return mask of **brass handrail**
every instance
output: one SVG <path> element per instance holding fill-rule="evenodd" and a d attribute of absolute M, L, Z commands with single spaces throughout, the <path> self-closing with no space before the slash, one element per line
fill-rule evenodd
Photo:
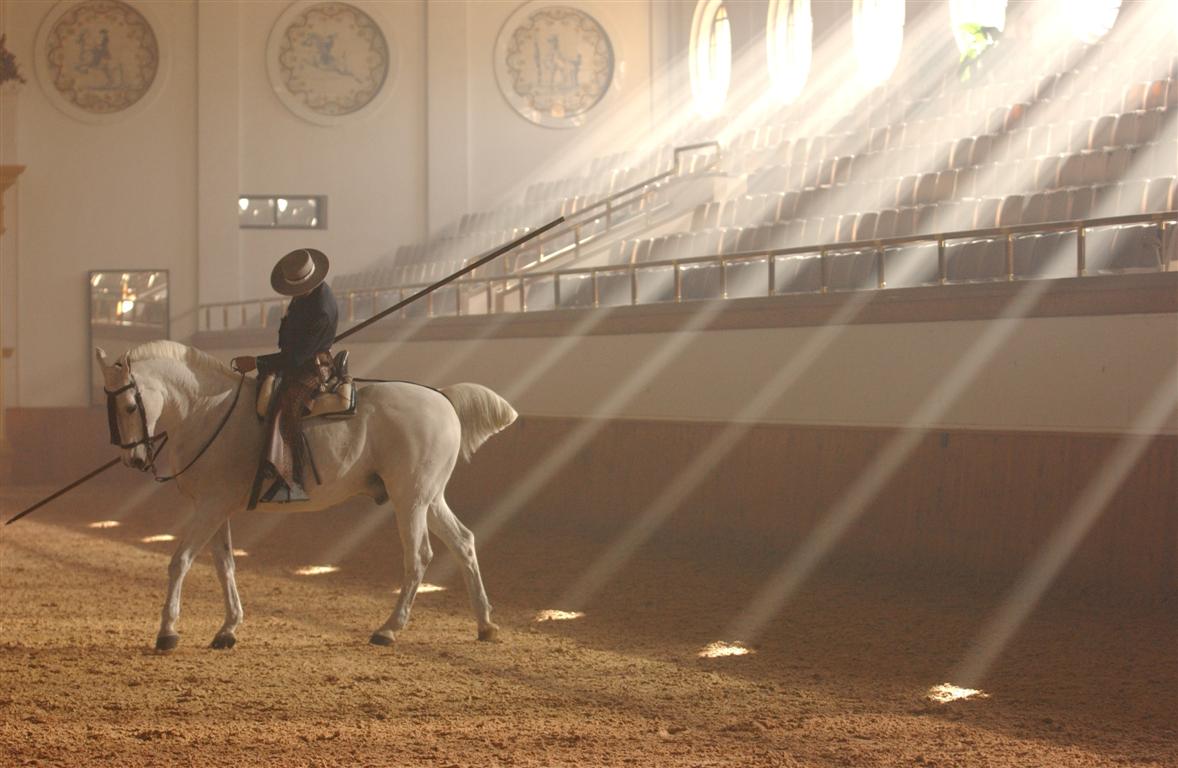
<path fill-rule="evenodd" d="M 664 268 L 674 269 L 677 301 L 682 301 L 682 269 L 695 265 L 714 264 L 725 270 L 727 265 L 767 259 L 769 280 L 765 295 L 775 295 L 775 274 L 777 261 L 782 258 L 811 255 L 827 262 L 830 254 L 870 251 L 879 251 L 877 280 L 880 288 L 884 287 L 883 251 L 901 246 L 924 243 L 936 245 L 939 282 L 947 284 L 945 248 L 947 241 L 1005 239 L 1006 280 L 1018 279 L 1013 270 L 1013 246 L 1017 235 L 1077 232 L 1076 276 L 1087 275 L 1086 230 L 1111 226 L 1156 223 L 1161 226 L 1164 238 L 1171 236 L 1172 223 L 1178 222 L 1178 210 L 1160 212 L 1040 223 L 822 244 L 765 249 L 633 263 L 570 268 L 494 277 L 466 277 L 453 282 L 454 286 L 477 287 L 470 297 L 486 293 L 487 307 L 483 313 L 472 313 L 469 308 L 458 309 L 458 298 L 455 303 L 456 314 L 497 314 L 492 294 L 494 285 L 519 294 L 520 311 L 527 311 L 525 297 L 526 285 L 551 278 L 554 283 L 554 308 L 560 308 L 560 277 L 587 276 L 594 280 L 594 306 L 599 305 L 600 294 L 596 284 L 599 275 L 622 273 L 631 275 L 630 305 L 638 305 L 637 273 Z M 427 284 L 421 283 L 395 287 L 351 289 L 347 293 L 349 319 L 354 319 L 355 298 L 363 297 L 373 300 L 380 294 L 403 293 Z M 253 302 L 226 302 L 202 305 L 201 310 L 221 307 L 228 308 L 247 303 L 269 304 L 282 303 L 282 299 L 266 299 Z M 824 265 L 821 292 L 828 290 L 827 269 Z M 1163 257 L 1157 271 L 1168 271 L 1169 263 Z M 434 316 L 431 305 L 428 314 Z"/>

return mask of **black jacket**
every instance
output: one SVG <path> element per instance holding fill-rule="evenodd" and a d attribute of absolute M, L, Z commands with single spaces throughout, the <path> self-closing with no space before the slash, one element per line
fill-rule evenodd
<path fill-rule="evenodd" d="M 309 294 L 292 299 L 287 312 L 280 324 L 278 345 L 281 352 L 257 357 L 259 374 L 263 376 L 275 371 L 288 372 L 300 367 L 320 352 L 329 350 L 337 332 L 338 308 L 330 287 L 325 282 Z"/>

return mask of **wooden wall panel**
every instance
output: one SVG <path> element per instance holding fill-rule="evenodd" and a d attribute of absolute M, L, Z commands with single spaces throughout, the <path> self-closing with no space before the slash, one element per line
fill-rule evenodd
<path fill-rule="evenodd" d="M 700 477 L 684 474 L 694 459 L 722 434 L 726 424 L 673 421 L 605 420 L 593 424 L 597 433 L 512 513 L 519 524 L 551 528 L 582 527 L 600 532 L 604 543 L 627 529 L 670 486 L 687 494 L 654 536 L 706 541 L 713 546 L 747 547 L 785 557 L 795 548 L 900 432 L 894 429 L 750 425 L 726 456 Z M 911 453 L 843 537 L 833 555 L 909 570 L 929 570 L 964 575 L 1013 577 L 1024 570 L 1065 517 L 1122 438 L 1110 435 L 954 430 L 920 434 Z M 1130 591 L 1135 595 L 1166 595 L 1178 588 L 1178 437 L 1155 436 L 1069 561 L 1062 580 L 1080 587 Z M 111 457 L 102 409 L 14 409 L 8 413 L 14 484 L 63 485 Z M 577 419 L 526 417 L 482 447 L 471 463 L 457 468 L 449 495 L 456 512 L 476 525 L 585 422 Z"/>

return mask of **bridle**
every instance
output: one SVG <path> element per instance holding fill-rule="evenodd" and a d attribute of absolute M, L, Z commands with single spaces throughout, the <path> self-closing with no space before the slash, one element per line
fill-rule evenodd
<path fill-rule="evenodd" d="M 156 466 L 156 460 L 169 439 L 166 431 L 156 435 L 150 435 L 148 427 L 146 411 L 141 392 L 127 361 L 128 383 L 114 390 L 104 388 L 107 400 L 108 424 L 111 444 L 127 451 L 144 445 L 148 460 L 142 470 L 151 473 L 156 481 L 162 483 L 175 479 L 192 467 L 214 442 L 224 428 L 233 412 L 239 399 L 246 375 L 242 373 L 230 407 L 223 417 L 211 436 L 192 459 L 180 471 L 168 476 L 159 476 Z M 124 442 L 119 427 L 117 397 L 128 390 L 133 392 L 135 407 L 140 422 L 142 437 L 138 440 Z"/>

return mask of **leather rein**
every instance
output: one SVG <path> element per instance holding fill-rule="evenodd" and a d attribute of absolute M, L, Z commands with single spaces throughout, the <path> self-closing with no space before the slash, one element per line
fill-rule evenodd
<path fill-rule="evenodd" d="M 193 466 L 213 444 L 224 428 L 235 409 L 244 385 L 246 375 L 242 372 L 231 404 L 212 434 L 196 454 L 182 469 L 172 475 L 160 476 L 156 468 L 156 460 L 169 439 L 166 431 L 156 435 L 149 435 L 146 412 L 141 393 L 128 363 L 129 383 L 115 390 L 103 389 L 107 396 L 108 424 L 110 431 L 111 444 L 123 449 L 132 449 L 141 445 L 146 447 L 147 464 L 143 471 L 151 472 L 156 482 L 163 483 L 176 479 Z M 136 410 L 138 414 L 143 437 L 136 441 L 122 442 L 118 422 L 116 397 L 129 390 L 133 391 Z"/>

